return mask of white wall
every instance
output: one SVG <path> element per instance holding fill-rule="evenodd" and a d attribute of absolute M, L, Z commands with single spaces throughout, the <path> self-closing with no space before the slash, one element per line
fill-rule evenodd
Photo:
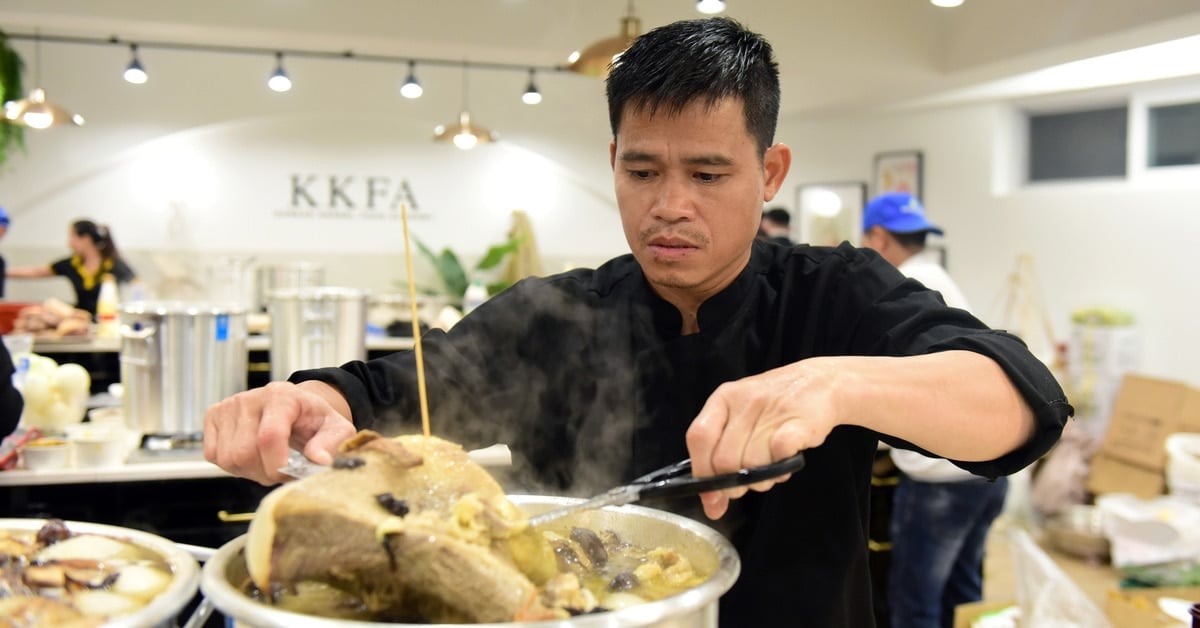
<path fill-rule="evenodd" d="M 778 137 L 797 151 L 789 183 L 858 180 L 869 181 L 875 152 L 916 148 L 924 152 L 924 196 L 931 219 L 945 228 L 949 267 L 978 314 L 992 325 L 1013 328 L 1017 319 L 1003 316 L 1007 282 L 1020 254 L 1032 254 L 1041 280 L 1041 292 L 1056 338 L 1066 340 L 1070 331 L 1069 314 L 1079 308 L 1106 306 L 1126 309 L 1136 314 L 1143 340 L 1139 371 L 1150 375 L 1200 383 L 1200 330 L 1195 313 L 1200 310 L 1200 283 L 1195 276 L 1200 264 L 1200 196 L 1200 168 L 1186 169 L 1169 178 L 1135 174 L 1132 180 L 1037 186 L 1011 185 L 1013 150 L 1019 150 L 1012 104 L 1000 103 L 899 114 L 782 121 Z M 795 193 L 782 198 L 794 203 Z"/>
<path fill-rule="evenodd" d="M 402 224 L 397 203 L 403 181 L 411 191 L 410 231 L 436 250 L 448 245 L 469 261 L 506 238 L 513 209 L 523 209 L 530 217 L 547 269 L 593 264 L 627 250 L 612 196 L 601 82 L 566 74 L 540 79 L 547 101 L 535 109 L 518 102 L 527 77 L 520 73 L 471 72 L 469 107 L 478 121 L 500 132 L 503 141 L 465 152 L 431 140 L 434 124 L 454 121 L 462 105 L 460 69 L 422 68 L 427 97 L 407 102 L 396 93 L 400 80 L 391 66 L 302 59 L 287 63 L 296 88 L 286 95 L 267 91 L 263 83 L 271 67 L 257 58 L 158 51 L 141 55 L 152 80 L 136 87 L 119 79 L 128 52 L 114 48 L 42 43 L 42 68 L 50 98 L 88 117 L 85 127 L 27 131 L 27 155 L 15 151 L 0 178 L 0 201 L 14 221 L 2 245 L 10 265 L 44 263 L 66 254 L 67 225 L 84 216 L 111 225 L 117 244 L 149 283 L 183 269 L 202 282 L 214 256 L 252 256 L 263 261 L 308 260 L 326 262 L 329 283 L 391 292 L 404 277 Z M 27 300 L 70 295 L 63 280 L 9 281 L 8 298 Z M 294 200 L 292 176 L 314 179 L 305 189 L 316 204 Z M 369 177 L 375 177 L 375 207 L 367 207 Z M 346 197 L 331 199 L 330 180 L 337 180 Z"/>

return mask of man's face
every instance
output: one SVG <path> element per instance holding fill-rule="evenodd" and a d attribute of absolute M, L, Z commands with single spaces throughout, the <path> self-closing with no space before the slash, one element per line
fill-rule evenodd
<path fill-rule="evenodd" d="M 742 102 L 728 99 L 708 108 L 701 100 L 687 105 L 678 116 L 670 117 L 660 111 L 653 117 L 626 107 L 618 134 L 609 151 L 615 179 L 615 190 L 626 239 L 650 283 L 660 295 L 678 306 L 685 303 L 696 306 L 731 283 L 747 263 L 762 215 L 762 204 L 774 198 L 790 166 L 790 150 L 780 143 L 760 154 L 744 123 Z"/>

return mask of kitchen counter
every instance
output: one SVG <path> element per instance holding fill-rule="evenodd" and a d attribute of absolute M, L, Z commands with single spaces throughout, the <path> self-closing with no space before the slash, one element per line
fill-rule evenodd
<path fill-rule="evenodd" d="M 86 484 L 215 478 L 232 476 L 215 465 L 204 460 L 201 451 L 158 455 L 135 453 L 131 460 L 120 466 L 39 470 L 29 470 L 19 469 L 0 472 L 0 486 L 37 486 L 63 484 Z"/>

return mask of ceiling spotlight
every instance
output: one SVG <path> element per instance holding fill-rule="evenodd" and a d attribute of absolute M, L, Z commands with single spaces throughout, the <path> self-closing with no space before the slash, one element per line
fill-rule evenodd
<path fill-rule="evenodd" d="M 148 80 L 148 76 L 143 67 L 140 61 L 137 50 L 138 50 L 137 44 L 130 44 L 131 60 L 124 72 L 124 79 L 128 82 L 134 84 L 143 84 Z"/>
<path fill-rule="evenodd" d="M 56 125 L 71 124 L 79 126 L 84 124 L 84 118 L 48 101 L 44 89 L 39 86 L 32 89 L 27 97 L 9 101 L 4 104 L 4 117 L 12 123 L 35 129 L 45 129 Z M 35 54 L 34 58 L 35 84 L 40 85 L 40 36 L 35 33 Z"/>
<path fill-rule="evenodd" d="M 415 99 L 421 97 L 423 93 L 423 88 L 417 80 L 415 76 L 415 61 L 409 61 L 409 68 L 408 75 L 405 82 L 400 88 L 400 92 L 403 97 L 410 99 Z"/>
<path fill-rule="evenodd" d="M 725 0 L 697 0 L 696 8 L 700 13 L 709 14 L 719 14 L 725 10 Z"/>
<path fill-rule="evenodd" d="M 963 4 L 963 0 L 930 0 L 931 4 L 938 7 L 946 8 L 950 8 L 957 7 Z"/>
<path fill-rule="evenodd" d="M 589 76 L 598 77 L 605 77 L 611 64 L 619 55 L 625 51 L 640 34 L 640 21 L 634 14 L 633 0 L 629 1 L 627 15 L 620 20 L 620 33 L 616 36 L 600 40 L 590 45 L 581 52 L 577 50 L 568 57 L 568 69 L 575 72 Z"/>
<path fill-rule="evenodd" d="M 270 77 L 267 82 L 268 87 L 275 92 L 286 92 L 290 90 L 292 86 L 292 82 L 283 67 L 283 52 L 276 52 L 277 66 L 274 72 Z"/>
<path fill-rule="evenodd" d="M 542 101 L 542 97 L 535 82 L 535 69 L 529 69 L 529 82 L 522 96 L 522 100 L 525 104 L 532 105 L 538 104 Z"/>

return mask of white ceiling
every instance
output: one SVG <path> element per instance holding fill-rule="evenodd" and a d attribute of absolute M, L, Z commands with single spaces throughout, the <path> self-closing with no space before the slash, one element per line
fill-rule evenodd
<path fill-rule="evenodd" d="M 1193 0 L 968 0 L 958 9 L 938 9 L 925 0 L 728 0 L 728 15 L 765 34 L 775 46 L 783 74 L 785 114 L 872 106 L 911 99 L 1076 59 L 1200 33 L 1200 2 Z M 561 65 L 568 53 L 595 40 L 616 34 L 628 0 L 204 0 L 0 0 L 0 27 L 7 31 L 51 34 L 332 51 L 543 65 Z M 632 0 L 644 30 L 678 19 L 698 17 L 693 0 Z"/>

